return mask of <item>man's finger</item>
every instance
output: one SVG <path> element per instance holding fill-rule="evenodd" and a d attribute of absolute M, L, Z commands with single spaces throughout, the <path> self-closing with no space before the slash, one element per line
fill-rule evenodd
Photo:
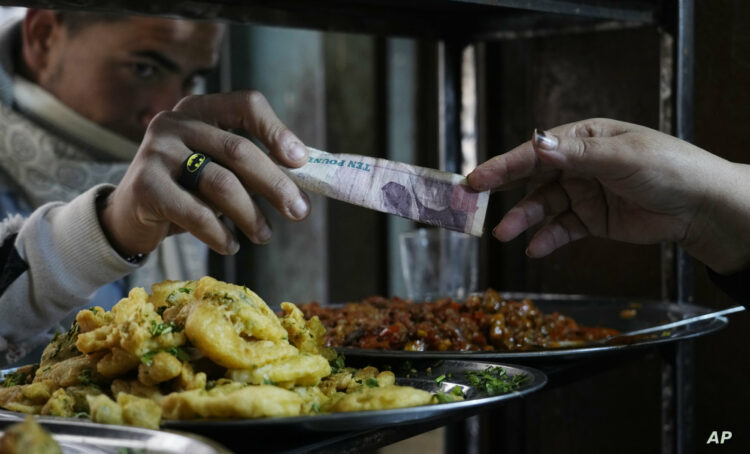
<path fill-rule="evenodd" d="M 280 121 L 263 95 L 256 91 L 243 91 L 186 97 L 178 103 L 174 110 L 187 114 L 201 121 L 225 130 L 232 129 L 241 129 L 246 131 L 263 143 L 274 157 L 288 167 L 298 167 L 307 162 L 308 152 L 300 139 Z"/>
<path fill-rule="evenodd" d="M 301 220 L 309 214 L 310 205 L 306 196 L 278 166 L 261 150 L 248 139 L 194 120 L 182 120 L 182 127 L 177 130 L 183 143 L 189 150 L 201 152 L 208 155 L 226 169 L 235 175 L 242 187 L 233 182 L 229 175 L 221 173 L 218 168 L 209 165 L 206 170 L 213 179 L 203 178 L 200 188 L 202 194 L 214 193 L 212 202 L 224 213 L 230 216 L 246 234 L 253 231 L 258 235 L 262 232 L 254 230 L 250 214 L 243 216 L 240 210 L 247 209 L 250 200 L 247 191 L 259 194 L 269 200 L 279 211 L 292 220 Z M 204 187 L 203 183 L 213 185 L 213 187 Z"/>

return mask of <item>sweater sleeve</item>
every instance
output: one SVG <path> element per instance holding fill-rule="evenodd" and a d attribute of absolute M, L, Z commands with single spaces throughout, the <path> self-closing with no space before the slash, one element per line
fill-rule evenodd
<path fill-rule="evenodd" d="M 35 210 L 25 222 L 4 221 L 8 225 L 3 240 L 11 240 L 17 228 L 12 248 L 4 241 L 0 253 L 4 260 L 0 265 L 3 269 L 0 276 L 0 350 L 8 363 L 23 355 L 40 342 L 40 336 L 72 310 L 87 303 L 99 287 L 115 281 L 135 270 L 138 266 L 125 260 L 111 247 L 99 223 L 96 208 L 96 196 L 113 190 L 111 185 L 98 185 L 67 203 L 55 202 L 46 204 Z"/>

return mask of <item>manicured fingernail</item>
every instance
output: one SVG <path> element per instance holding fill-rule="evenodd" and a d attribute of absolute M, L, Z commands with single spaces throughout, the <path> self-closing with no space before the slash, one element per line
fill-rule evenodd
<path fill-rule="evenodd" d="M 544 150 L 549 151 L 554 151 L 557 149 L 559 141 L 555 136 L 543 130 L 535 129 L 533 139 L 536 146 Z"/>
<path fill-rule="evenodd" d="M 291 160 L 297 161 L 301 160 L 306 156 L 307 150 L 305 146 L 298 142 L 295 142 L 288 151 L 288 155 Z"/>
<path fill-rule="evenodd" d="M 290 208 L 290 212 L 294 218 L 299 219 L 304 218 L 307 214 L 309 210 L 309 206 L 308 202 L 301 195 L 292 205 Z"/>
<path fill-rule="evenodd" d="M 269 226 L 264 222 L 261 227 L 256 231 L 256 237 L 259 242 L 266 243 L 271 240 L 272 232 Z"/>

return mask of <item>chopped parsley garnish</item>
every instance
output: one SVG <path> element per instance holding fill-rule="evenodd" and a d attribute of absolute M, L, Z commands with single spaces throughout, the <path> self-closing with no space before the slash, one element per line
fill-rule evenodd
<path fill-rule="evenodd" d="M 314 413 L 319 413 L 320 411 L 320 407 L 318 402 L 313 402 L 311 406 L 311 411 Z"/>
<path fill-rule="evenodd" d="M 27 374 L 21 370 L 16 372 L 8 373 L 4 376 L 2 383 L 4 387 L 8 387 L 25 384 L 27 378 Z"/>
<path fill-rule="evenodd" d="M 156 313 L 161 316 L 163 316 L 164 311 L 166 310 L 168 306 L 165 305 L 165 306 L 158 307 L 156 310 Z"/>
<path fill-rule="evenodd" d="M 171 333 L 173 332 L 176 333 L 181 331 L 185 328 L 183 326 L 174 322 L 162 323 L 164 322 L 156 322 L 155 320 L 151 320 L 151 326 L 150 333 L 154 336 Z"/>
<path fill-rule="evenodd" d="M 440 384 L 446 379 L 446 375 L 444 374 L 443 374 L 434 379 L 435 383 Z"/>
<path fill-rule="evenodd" d="M 183 287 L 181 287 L 177 289 L 180 293 L 190 294 L 192 291 L 191 289 Z"/>
<path fill-rule="evenodd" d="M 337 373 L 341 370 L 345 368 L 345 357 L 343 354 L 339 354 L 336 358 L 330 361 L 329 363 L 332 369 L 332 373 Z"/>
<path fill-rule="evenodd" d="M 505 370 L 499 366 L 490 366 L 482 371 L 469 371 L 465 373 L 473 387 L 486 392 L 488 395 L 492 396 L 507 393 L 519 389 L 521 385 L 528 379 L 528 375 L 520 374 L 509 376 Z"/>
<path fill-rule="evenodd" d="M 379 384 L 376 378 L 371 377 L 366 379 L 365 384 L 369 387 L 373 388 L 375 387 L 379 387 Z"/>
<path fill-rule="evenodd" d="M 86 368 L 82 369 L 77 378 L 80 385 L 87 386 L 95 386 L 99 387 L 99 384 L 93 377 L 92 369 Z"/>
<path fill-rule="evenodd" d="M 157 351 L 150 351 L 140 356 L 140 361 L 147 366 L 151 366 L 153 363 L 153 357 L 159 352 Z"/>
<path fill-rule="evenodd" d="M 434 395 L 439 403 L 449 403 L 458 401 L 463 400 L 464 396 L 463 392 L 460 386 L 455 386 L 448 392 L 439 391 Z"/>
<path fill-rule="evenodd" d="M 179 360 L 184 362 L 190 360 L 191 358 L 190 354 L 184 349 L 181 347 L 171 347 L 165 350 L 165 351 L 170 354 L 178 358 Z"/>

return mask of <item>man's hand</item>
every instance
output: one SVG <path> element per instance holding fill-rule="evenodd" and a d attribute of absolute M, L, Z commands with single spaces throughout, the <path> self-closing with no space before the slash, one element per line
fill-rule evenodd
<path fill-rule="evenodd" d="M 256 91 L 186 97 L 172 111 L 159 114 L 151 122 L 137 154 L 119 185 L 111 194 L 100 216 L 105 231 L 116 249 L 123 255 L 152 252 L 167 235 L 187 230 L 221 254 L 233 254 L 239 249 L 238 241 L 217 216 L 221 213 L 229 218 L 254 243 L 267 243 L 271 237 L 271 229 L 251 196 L 257 194 L 267 199 L 290 220 L 302 220 L 309 212 L 309 199 L 279 168 L 274 160 L 287 167 L 301 167 L 307 160 L 307 148 L 277 117 L 263 96 Z M 213 159 L 202 172 L 196 192 L 190 192 L 175 182 L 186 158 L 194 152 L 206 154 Z M 227 130 L 244 130 L 270 150 L 270 157 L 249 140 Z"/>
<path fill-rule="evenodd" d="M 607 119 L 592 119 L 556 127 L 546 132 L 539 132 L 529 141 L 480 165 L 467 178 L 474 190 L 505 189 L 524 184 L 531 185 L 531 192 L 506 213 L 492 234 L 501 241 L 509 241 L 533 226 L 544 223 L 530 240 L 526 254 L 532 257 L 542 257 L 568 243 L 587 236 L 595 236 L 634 243 L 647 244 L 669 241 L 680 242 L 691 253 L 719 271 L 730 271 L 747 264 L 749 259 L 750 239 L 747 234 L 735 235 L 750 225 L 750 205 L 736 196 L 738 185 L 748 187 L 747 168 L 724 160 L 688 143 L 648 128 Z"/>

